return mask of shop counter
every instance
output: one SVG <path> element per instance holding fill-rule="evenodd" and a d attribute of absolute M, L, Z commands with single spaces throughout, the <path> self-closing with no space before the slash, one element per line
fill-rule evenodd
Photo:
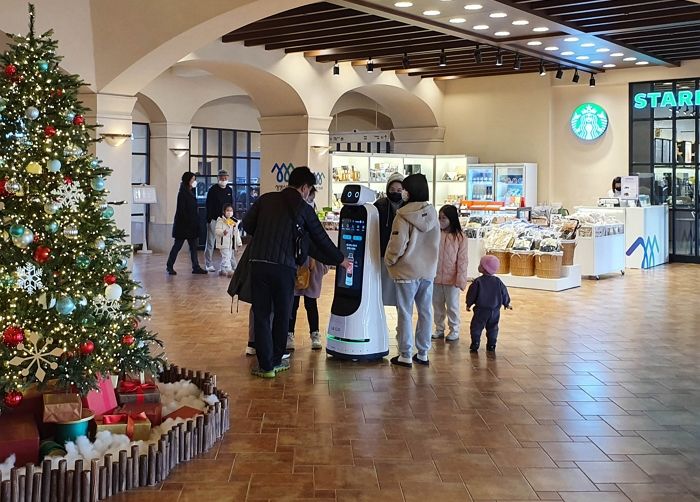
<path fill-rule="evenodd" d="M 625 208 L 625 228 L 626 268 L 647 269 L 669 262 L 669 212 L 667 204 L 658 206 L 637 207 Z"/>

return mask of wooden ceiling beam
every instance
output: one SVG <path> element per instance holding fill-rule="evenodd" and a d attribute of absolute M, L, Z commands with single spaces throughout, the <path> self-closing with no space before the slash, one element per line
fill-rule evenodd
<path fill-rule="evenodd" d="M 443 49 L 468 47 L 474 44 L 466 40 L 455 40 L 453 37 L 451 41 L 437 42 L 431 42 L 423 44 L 403 45 L 398 41 L 392 46 L 387 46 L 381 49 L 371 45 L 359 46 L 346 49 L 338 49 L 318 51 L 313 51 L 305 53 L 305 57 L 315 57 L 317 62 L 323 63 L 324 62 L 343 61 L 363 59 L 392 55 L 393 54 L 413 53 L 438 50 Z"/>
<path fill-rule="evenodd" d="M 241 28 L 232 32 L 234 34 L 261 30 L 274 29 L 280 26 L 284 26 L 291 29 L 313 23 L 326 22 L 342 19 L 350 19 L 368 15 L 365 13 L 345 8 L 338 8 L 337 10 L 306 14 L 289 17 L 278 18 L 272 17 L 263 19 Z"/>
<path fill-rule="evenodd" d="M 336 48 L 346 46 L 351 42 L 366 42 L 368 37 L 367 33 L 358 33 L 351 36 L 344 35 L 319 39 L 309 39 L 291 43 L 285 42 L 266 44 L 265 48 L 269 50 L 280 49 L 284 49 L 286 53 L 305 52 Z M 382 43 L 389 41 L 394 41 L 398 38 L 407 43 L 414 40 L 419 40 L 430 35 L 430 32 L 417 28 L 405 27 L 407 28 L 385 30 L 381 31 L 373 30 L 372 36 L 372 40 Z"/>
<path fill-rule="evenodd" d="M 372 15 L 364 15 L 359 17 L 307 24 L 299 27 L 291 27 L 281 24 L 277 27 L 260 30 L 254 28 L 243 32 L 238 32 L 233 34 L 225 35 L 222 39 L 225 43 L 246 40 L 260 39 L 279 36 L 280 37 L 294 33 L 299 34 L 303 33 L 312 34 L 319 32 L 332 33 L 334 29 L 336 34 L 341 29 L 351 29 L 372 24 L 394 25 L 398 26 L 401 24 Z"/>
<path fill-rule="evenodd" d="M 575 5 L 562 5 L 560 1 L 556 7 L 547 8 L 546 13 L 551 16 L 562 17 L 583 15 L 590 14 L 598 14 L 605 15 L 623 12 L 630 12 L 629 8 L 650 7 L 655 6 L 659 8 L 664 8 L 659 4 L 666 4 L 677 3 L 679 0 L 631 0 L 622 2 L 618 1 L 613 3 L 606 0 L 604 4 L 591 2 L 579 3 Z"/>
<path fill-rule="evenodd" d="M 572 22 L 584 27 L 592 23 L 612 23 L 636 20 L 641 20 L 671 18 L 675 18 L 696 12 L 700 9 L 700 6 L 691 5 L 690 7 L 686 6 L 661 7 L 650 5 L 635 8 L 632 14 L 628 8 L 607 12 L 594 12 L 568 16 L 562 16 L 563 23 Z"/>
<path fill-rule="evenodd" d="M 665 25 L 671 23 L 679 23 L 694 20 L 700 20 L 700 5 L 693 4 L 688 7 L 679 8 L 672 11 L 662 10 L 647 10 L 640 12 L 629 13 L 619 16 L 603 17 L 587 20 L 564 20 L 565 23 L 574 22 L 578 27 L 584 31 L 600 31 L 610 28 L 612 29 L 630 27 L 643 27 L 648 29 L 650 25 L 654 26 L 659 25 Z"/>
<path fill-rule="evenodd" d="M 385 30 L 393 30 L 405 28 L 398 24 L 387 20 L 365 23 L 352 28 L 331 28 L 320 30 L 313 32 L 298 32 L 280 33 L 270 36 L 257 36 L 254 38 L 248 38 L 244 40 L 246 46 L 282 43 L 287 42 L 291 44 L 296 44 L 300 42 L 311 41 L 316 39 L 333 38 L 341 36 L 351 37 L 358 35 L 367 38 L 368 34 L 376 32 L 380 33 Z"/>

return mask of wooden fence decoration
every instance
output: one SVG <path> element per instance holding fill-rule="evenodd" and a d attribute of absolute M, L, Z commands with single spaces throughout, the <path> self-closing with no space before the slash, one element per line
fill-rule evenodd
<path fill-rule="evenodd" d="M 176 426 L 167 433 L 162 435 L 157 444 L 149 445 L 147 454 L 139 454 L 139 446 L 132 446 L 130 452 L 121 449 L 117 459 L 106 453 L 102 462 L 93 459 L 88 469 L 83 469 L 83 460 L 76 460 L 74 469 L 68 471 L 65 459 L 61 460 L 57 468 L 51 468 L 51 460 L 43 460 L 40 473 L 34 464 L 27 464 L 25 473 L 20 475 L 18 467 L 12 468 L 9 479 L 2 479 L 0 473 L 0 502 L 94 502 L 108 498 L 112 495 L 141 487 L 154 486 L 164 481 L 179 463 L 187 462 L 207 451 L 219 440 L 230 427 L 229 398 L 227 394 L 216 387 L 216 376 L 207 372 L 189 370 L 175 366 L 171 366 L 158 376 L 161 383 L 172 383 L 184 379 L 189 380 L 196 385 L 207 395 L 214 394 L 220 400 L 205 413 Z"/>

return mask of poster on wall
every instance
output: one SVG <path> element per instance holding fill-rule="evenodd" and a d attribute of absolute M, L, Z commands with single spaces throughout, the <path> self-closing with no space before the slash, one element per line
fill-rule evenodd
<path fill-rule="evenodd" d="M 621 179 L 621 191 L 620 200 L 637 200 L 639 197 L 639 176 L 622 176 Z"/>

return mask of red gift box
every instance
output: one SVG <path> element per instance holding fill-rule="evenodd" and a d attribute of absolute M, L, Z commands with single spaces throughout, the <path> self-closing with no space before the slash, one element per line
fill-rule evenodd
<path fill-rule="evenodd" d="M 128 403 L 112 411 L 112 414 L 118 415 L 119 414 L 125 414 L 134 415 L 142 412 L 146 414 L 153 427 L 162 424 L 162 403 Z"/>
<path fill-rule="evenodd" d="M 160 403 L 160 393 L 157 386 L 153 381 L 149 381 L 142 383 L 138 380 L 126 379 L 119 382 L 117 393 L 119 404 L 124 405 L 130 403 Z"/>
<path fill-rule="evenodd" d="M 0 416 L 0 454 L 0 463 L 5 460 L 11 455 L 15 453 L 16 457 L 15 466 L 23 466 L 27 463 L 37 463 L 39 458 L 39 432 L 33 416 L 28 414 L 15 414 L 13 413 Z"/>
<path fill-rule="evenodd" d="M 92 410 L 96 417 L 98 417 L 110 412 L 117 407 L 117 403 L 116 394 L 110 378 L 109 376 L 103 378 L 98 376 L 98 380 L 99 390 L 90 391 L 86 396 L 82 398 L 83 406 Z"/>
<path fill-rule="evenodd" d="M 202 411 L 188 406 L 184 406 L 164 417 L 163 421 L 164 421 L 170 418 L 174 419 L 179 418 L 186 419 L 190 419 L 194 418 L 199 415 L 203 415 L 205 413 Z"/>

